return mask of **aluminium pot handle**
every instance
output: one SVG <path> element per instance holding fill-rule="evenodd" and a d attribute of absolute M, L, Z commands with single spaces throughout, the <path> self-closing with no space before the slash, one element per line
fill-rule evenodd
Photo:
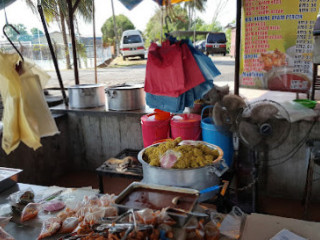
<path fill-rule="evenodd" d="M 118 93 L 114 90 L 111 92 L 110 90 L 106 90 L 106 92 L 108 96 L 108 97 L 113 98 L 115 98 L 117 94 Z"/>
<path fill-rule="evenodd" d="M 221 177 L 229 168 L 224 159 L 221 159 L 217 164 L 210 166 L 209 167 L 209 172 L 212 173 L 213 173 L 219 177 Z"/>

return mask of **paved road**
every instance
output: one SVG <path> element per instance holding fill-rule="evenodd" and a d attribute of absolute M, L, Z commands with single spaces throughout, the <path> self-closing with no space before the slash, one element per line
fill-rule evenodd
<path fill-rule="evenodd" d="M 98 82 L 106 84 L 108 86 L 125 83 L 144 83 L 145 77 L 145 70 L 146 64 L 142 65 L 135 65 L 126 67 L 100 68 L 98 70 Z M 216 78 L 216 82 L 229 82 L 233 85 L 234 67 L 234 59 L 227 57 L 222 57 L 218 56 L 213 58 L 213 62 L 214 61 L 218 69 L 221 71 L 222 75 Z M 90 70 L 80 70 L 79 73 L 80 79 L 80 83 L 83 84 L 94 83 L 94 72 L 91 68 Z M 62 77 L 65 87 L 71 86 L 75 84 L 74 78 L 74 74 L 73 70 L 62 70 L 61 73 Z M 46 87 L 58 87 L 59 85 L 56 75 L 55 71 L 50 71 L 51 79 Z"/>
<path fill-rule="evenodd" d="M 145 64 L 141 65 L 136 65 L 124 67 L 100 68 L 98 70 L 98 82 L 103 83 L 109 86 L 126 83 L 129 84 L 144 83 L 145 77 Z M 213 56 L 212 59 L 221 73 L 221 75 L 214 79 L 214 83 L 220 86 L 228 84 L 231 91 L 233 91 L 234 85 L 234 59 L 228 56 Z M 249 100 L 258 99 L 270 99 L 278 101 L 292 100 L 296 98 L 296 93 L 291 93 L 263 90 L 240 88 L 240 94 Z M 85 84 L 94 83 L 94 71 L 90 69 L 88 70 L 80 70 L 79 72 L 81 84 Z M 75 84 L 73 70 L 62 70 L 61 73 L 65 88 Z M 55 71 L 48 72 L 52 77 L 47 86 L 47 88 L 54 87 L 59 87 L 59 85 Z M 306 98 L 306 94 L 300 94 L 300 98 Z M 317 93 L 316 99 L 320 99 L 320 93 Z M 53 93 L 49 92 L 54 95 L 61 93 L 56 91 Z"/>

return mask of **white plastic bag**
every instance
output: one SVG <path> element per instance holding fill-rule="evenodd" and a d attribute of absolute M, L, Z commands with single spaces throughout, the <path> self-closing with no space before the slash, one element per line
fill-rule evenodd
<path fill-rule="evenodd" d="M 307 119 L 312 118 L 317 116 L 317 113 L 313 110 L 304 106 L 303 105 L 293 101 L 286 101 L 280 104 L 287 110 L 287 111 L 289 115 L 290 119 L 287 119 L 291 122 L 296 122 L 298 121 Z"/>

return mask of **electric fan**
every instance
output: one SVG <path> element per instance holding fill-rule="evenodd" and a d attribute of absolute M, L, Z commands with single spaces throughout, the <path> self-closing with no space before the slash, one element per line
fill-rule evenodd
<path fill-rule="evenodd" d="M 252 190 L 252 208 L 254 212 L 256 209 L 256 205 L 257 189 L 258 185 L 261 190 L 265 190 L 268 178 L 268 159 L 269 151 L 281 146 L 285 141 L 290 133 L 291 125 L 288 112 L 279 103 L 269 100 L 264 100 L 253 102 L 249 104 L 244 104 L 238 99 L 231 100 L 239 103 L 234 105 L 236 106 L 233 111 L 228 111 L 227 108 L 222 105 L 223 101 L 213 110 L 213 117 L 215 124 L 219 125 L 221 129 L 226 128 L 232 131 L 249 150 L 248 159 L 252 167 L 251 176 L 252 178 L 247 186 L 255 186 Z M 243 189 L 247 189 L 249 187 L 243 187 Z M 245 161 L 243 158 L 241 161 Z"/>
<path fill-rule="evenodd" d="M 237 134 L 240 139 L 249 149 L 260 152 L 266 152 L 275 148 L 279 147 L 287 138 L 291 128 L 291 124 L 289 120 L 289 115 L 285 108 L 282 107 L 279 103 L 269 100 L 264 100 L 251 103 L 245 108 L 241 114 L 239 114 L 236 120 L 236 130 Z"/>

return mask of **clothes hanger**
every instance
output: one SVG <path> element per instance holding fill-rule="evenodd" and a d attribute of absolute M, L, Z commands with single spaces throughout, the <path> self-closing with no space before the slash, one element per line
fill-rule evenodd
<path fill-rule="evenodd" d="M 4 34 L 6 38 L 15 50 L 19 55 L 23 63 L 24 59 L 24 58 L 21 53 L 14 44 L 8 36 L 6 32 L 6 28 L 10 27 L 11 28 L 18 34 L 20 34 L 20 33 L 12 24 L 6 23 L 3 28 L 3 34 Z"/>
<path fill-rule="evenodd" d="M 17 65 L 18 66 L 17 70 L 19 69 L 20 71 L 21 67 L 21 60 L 22 62 L 24 61 L 24 57 L 8 36 L 6 32 L 6 28 L 10 27 L 12 29 L 18 34 L 20 35 L 20 33 L 13 25 L 8 23 L 8 20 L 6 11 L 4 3 L 4 1 L 2 0 L 3 7 L 4 11 L 5 19 L 6 24 L 3 27 L 3 33 L 11 45 L 19 55 L 21 59 Z M 18 39 L 19 43 L 21 42 Z"/>

